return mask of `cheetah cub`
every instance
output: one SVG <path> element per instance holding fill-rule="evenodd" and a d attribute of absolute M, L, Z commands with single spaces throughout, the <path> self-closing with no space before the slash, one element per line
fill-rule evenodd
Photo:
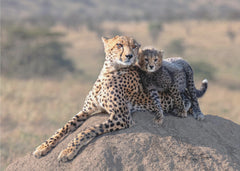
<path fill-rule="evenodd" d="M 202 84 L 200 90 L 196 89 L 194 82 L 193 75 L 193 71 L 190 65 L 186 61 L 179 57 L 163 59 L 163 51 L 158 51 L 154 49 L 145 49 L 139 51 L 139 57 L 137 63 L 141 70 L 143 74 L 142 78 L 144 87 L 148 89 L 155 89 L 159 91 L 159 92 L 168 91 L 171 93 L 174 98 L 174 103 L 176 104 L 176 108 L 173 112 L 179 116 L 186 117 L 186 113 L 178 113 L 177 109 L 182 109 L 182 105 L 183 103 L 186 111 L 190 108 L 189 113 L 192 113 L 195 119 L 199 120 L 203 120 L 204 116 L 201 111 L 199 105 L 197 98 L 202 97 L 205 93 L 207 89 L 208 85 L 208 81 L 206 79 L 202 81 Z"/>

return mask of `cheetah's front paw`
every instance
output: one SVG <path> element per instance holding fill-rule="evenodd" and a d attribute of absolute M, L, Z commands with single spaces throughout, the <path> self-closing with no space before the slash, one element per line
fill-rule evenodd
<path fill-rule="evenodd" d="M 77 150 L 75 150 L 67 148 L 68 149 L 66 149 L 62 151 L 61 152 L 58 157 L 58 161 L 61 162 L 66 162 L 71 160 L 76 156 L 77 152 Z"/>
<path fill-rule="evenodd" d="M 154 119 L 154 123 L 160 125 L 163 123 L 164 117 L 163 115 L 162 117 L 158 118 L 160 117 L 155 117 Z"/>
<path fill-rule="evenodd" d="M 49 146 L 45 143 L 42 144 L 36 148 L 36 149 L 33 153 L 33 155 L 37 158 L 39 158 L 46 155 L 51 149 L 50 146 Z"/>

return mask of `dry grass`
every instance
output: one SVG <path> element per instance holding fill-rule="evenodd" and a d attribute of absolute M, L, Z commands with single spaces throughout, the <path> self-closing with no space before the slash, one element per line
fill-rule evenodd
<path fill-rule="evenodd" d="M 240 91 L 238 90 L 231 90 L 225 87 L 219 85 L 215 83 L 208 83 L 210 84 L 207 92 L 205 96 L 204 96 L 199 100 L 202 111 L 204 114 L 208 114 L 215 115 L 231 120 L 236 123 L 240 124 L 240 117 L 239 113 L 240 109 L 239 103 L 240 97 Z M 200 85 L 200 84 L 201 83 L 197 84 Z"/>
<path fill-rule="evenodd" d="M 240 22 L 230 22 L 214 21 L 210 22 L 204 21 L 185 21 L 181 22 L 168 23 L 164 24 L 164 29 L 159 36 L 159 41 L 155 44 L 153 44 L 149 36 L 148 28 L 148 24 L 144 22 L 134 22 L 126 23 L 116 22 L 118 23 L 110 22 L 106 22 L 101 25 L 106 31 L 106 35 L 108 35 L 108 30 L 116 28 L 125 35 L 133 36 L 135 38 L 141 43 L 142 47 L 150 45 L 159 49 L 164 49 L 171 41 L 179 38 L 183 39 L 186 45 L 186 50 L 184 58 L 190 61 L 205 61 L 211 64 L 218 69 L 217 75 L 221 78 L 230 78 L 235 81 L 240 81 L 238 77 L 240 74 L 240 60 L 239 56 L 240 52 L 239 46 L 240 42 Z M 102 67 L 103 56 L 103 48 L 101 40 L 95 33 L 89 31 L 84 27 L 82 27 L 77 30 L 69 30 L 61 26 L 58 26 L 53 29 L 67 33 L 64 41 L 71 43 L 72 45 L 69 49 L 69 57 L 73 58 L 77 66 L 88 72 L 87 73 L 92 75 L 96 75 Z M 237 35 L 235 41 L 233 42 L 228 38 L 227 33 L 229 29 L 233 30 Z M 166 58 L 177 54 L 171 54 L 165 50 Z M 85 65 L 86 62 L 90 65 Z"/>
<path fill-rule="evenodd" d="M 79 30 L 69 30 L 61 26 L 56 26 L 53 29 L 65 32 L 67 36 L 62 40 L 72 44 L 68 49 L 68 56 L 73 59 L 77 67 L 83 70 L 85 75 L 79 77 L 73 76 L 60 81 L 39 79 L 31 80 L 20 80 L 1 77 L 1 118 L 0 122 L 1 140 L 1 170 L 17 157 L 22 156 L 31 151 L 39 144 L 65 123 L 70 118 L 81 109 L 85 97 L 90 89 L 102 66 L 104 58 L 102 43 L 95 33 L 90 32 L 85 28 L 79 28 Z M 239 103 L 240 97 L 239 79 L 240 71 L 240 60 L 239 56 L 240 52 L 239 46 L 240 42 L 240 22 L 222 22 L 218 21 L 210 22 L 203 22 L 189 21 L 164 24 L 164 30 L 160 35 L 158 43 L 153 46 L 163 49 L 173 40 L 179 38 L 183 38 L 186 44 L 186 51 L 184 56 L 190 61 L 205 61 L 211 64 L 217 68 L 217 76 L 216 81 L 209 81 L 209 89 L 204 97 L 200 99 L 201 108 L 205 114 L 217 115 L 231 120 L 236 123 L 240 124 L 240 117 L 239 113 L 240 109 Z M 146 23 L 112 23 L 106 22 L 102 26 L 107 29 L 116 27 L 123 33 L 134 37 L 144 46 L 151 45 L 152 43 L 149 37 Z M 226 32 L 229 27 L 237 33 L 236 41 L 231 42 L 226 35 Z M 198 87 L 202 78 L 198 78 L 196 82 Z M 166 52 L 166 56 L 174 55 Z"/>
<path fill-rule="evenodd" d="M 85 97 L 91 85 L 81 82 L 80 80 L 68 79 L 62 81 L 40 80 L 22 80 L 8 79 L 1 77 L 1 103 L 2 101 L 1 112 L 0 128 L 1 132 L 1 163 L 1 167 L 5 163 L 9 163 L 15 158 L 23 155 L 27 152 L 32 151 L 36 145 L 37 145 L 45 139 L 68 120 L 76 113 L 80 110 Z"/>

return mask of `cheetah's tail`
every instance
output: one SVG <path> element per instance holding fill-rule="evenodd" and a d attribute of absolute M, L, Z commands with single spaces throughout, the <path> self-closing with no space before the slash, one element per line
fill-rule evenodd
<path fill-rule="evenodd" d="M 207 91 L 208 85 L 208 80 L 206 79 L 205 78 L 202 82 L 201 88 L 198 90 L 196 87 L 196 94 L 198 98 L 202 97 L 205 93 Z"/>

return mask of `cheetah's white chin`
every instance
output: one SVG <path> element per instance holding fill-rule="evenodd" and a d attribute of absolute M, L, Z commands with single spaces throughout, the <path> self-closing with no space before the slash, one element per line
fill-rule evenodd
<path fill-rule="evenodd" d="M 117 64 L 125 66 L 129 66 L 133 64 L 133 62 L 132 61 L 128 61 L 124 62 L 119 60 L 118 59 Z"/>

